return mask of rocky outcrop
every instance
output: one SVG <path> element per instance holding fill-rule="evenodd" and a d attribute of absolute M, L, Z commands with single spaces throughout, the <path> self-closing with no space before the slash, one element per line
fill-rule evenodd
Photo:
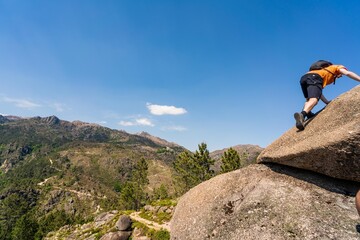
<path fill-rule="evenodd" d="M 333 100 L 327 107 L 314 118 L 307 121 L 306 126 L 304 131 L 299 131 L 294 127 L 288 131 L 264 150 L 257 159 L 258 163 L 272 162 L 304 169 L 315 171 L 332 177 L 360 182 L 360 86 L 357 87 Z"/>
<path fill-rule="evenodd" d="M 10 121 L 4 116 L 0 115 L 0 124 L 5 123 Z"/>
<path fill-rule="evenodd" d="M 51 116 L 47 117 L 40 119 L 45 123 L 49 125 L 56 125 L 60 123 L 60 119 L 58 117 L 54 116 Z"/>
<path fill-rule="evenodd" d="M 173 206 L 159 206 L 145 205 L 144 208 L 145 211 L 148 212 L 149 212 L 153 214 L 163 213 L 167 213 L 172 215 L 174 211 L 175 207 Z"/>
<path fill-rule="evenodd" d="M 229 240 L 248 239 L 340 239 L 354 240 L 359 238 L 356 228 L 358 221 L 358 215 L 354 206 L 354 197 L 356 190 L 360 187 L 359 183 L 349 182 L 332 178 L 304 170 L 273 164 L 255 164 L 239 170 L 218 176 L 203 183 L 192 189 L 181 198 L 175 210 L 171 225 L 171 239 L 176 240 L 190 239 L 194 240 L 215 239 L 225 239 Z"/>
<path fill-rule="evenodd" d="M 225 239 L 229 240 L 244 239 L 359 239 L 358 214 L 355 207 L 355 195 L 360 186 L 360 86 L 336 98 L 320 113 L 314 118 L 307 122 L 305 131 L 298 131 L 295 127 L 289 130 L 260 154 L 257 161 L 264 164 L 251 165 L 240 170 L 218 176 L 203 183 L 192 189 L 182 197 L 177 206 L 171 223 L 171 236 L 172 240 L 191 239 Z"/>
<path fill-rule="evenodd" d="M 27 155 L 31 154 L 32 150 L 32 147 L 28 145 L 22 146 L 17 145 L 19 144 L 13 143 L 12 143 L 4 145 L 3 143 L 2 147 L 0 142 L 0 170 L 1 170 L 6 173 L 15 165 L 25 159 Z"/>

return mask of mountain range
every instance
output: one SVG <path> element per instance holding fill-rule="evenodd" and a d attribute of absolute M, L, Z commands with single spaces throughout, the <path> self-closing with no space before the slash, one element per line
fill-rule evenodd
<path fill-rule="evenodd" d="M 130 134 L 124 131 L 110 129 L 99 125 L 77 121 L 72 122 L 61 120 L 57 116 L 24 118 L 13 116 L 0 116 L 0 239 L 12 239 L 6 236 L 19 224 L 19 218 L 26 216 L 38 223 L 43 221 L 47 227 L 57 216 L 64 216 L 59 223 L 81 222 L 92 217 L 96 213 L 117 208 L 121 188 L 131 174 L 135 164 L 141 159 L 145 159 L 148 163 L 148 182 L 147 191 L 150 195 L 156 189 L 163 185 L 171 195 L 174 191 L 173 180 L 172 176 L 173 170 L 172 164 L 180 153 L 188 150 L 176 143 L 172 143 L 144 132 L 137 134 Z M 252 160 L 263 150 L 257 146 L 236 147 L 240 154 L 244 151 L 248 152 Z M 219 167 L 221 152 L 211 153 Z M 43 233 L 55 228 L 50 226 Z"/>
<path fill-rule="evenodd" d="M 171 192 L 172 186 L 171 169 L 172 163 L 180 152 L 187 151 L 183 147 L 146 134 L 129 134 L 123 131 L 114 130 L 94 124 L 77 121 L 71 122 L 61 120 L 55 116 L 27 118 L 0 116 L 0 239 L 11 239 L 7 237 L 16 224 L 19 218 L 27 214 L 37 221 L 51 222 L 51 217 L 58 216 L 60 212 L 78 221 L 83 221 L 97 212 L 116 208 L 121 187 L 131 174 L 132 169 L 136 162 L 143 158 L 147 160 L 148 164 L 149 191 L 159 187 L 163 183 Z"/>

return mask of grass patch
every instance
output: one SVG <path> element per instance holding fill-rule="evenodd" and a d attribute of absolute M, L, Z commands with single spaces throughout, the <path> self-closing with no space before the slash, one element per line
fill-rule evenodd
<path fill-rule="evenodd" d="M 137 228 L 141 230 L 142 235 L 145 235 L 151 238 L 151 240 L 169 240 L 170 238 L 170 233 L 166 230 L 161 230 L 157 231 L 153 229 L 148 228 L 146 225 L 139 222 L 134 222 L 132 225 L 132 229 Z"/>
<path fill-rule="evenodd" d="M 163 200 L 158 200 L 151 203 L 152 206 L 171 206 L 175 207 L 177 205 L 177 201 L 172 199 L 161 199 Z"/>
<path fill-rule="evenodd" d="M 170 233 L 168 231 L 164 230 L 159 230 L 161 231 L 152 231 L 150 236 L 152 240 L 170 240 Z"/>
<path fill-rule="evenodd" d="M 170 213 L 162 212 L 156 213 L 144 211 L 143 211 L 139 213 L 139 216 L 142 218 L 162 224 L 171 220 L 172 215 Z"/>

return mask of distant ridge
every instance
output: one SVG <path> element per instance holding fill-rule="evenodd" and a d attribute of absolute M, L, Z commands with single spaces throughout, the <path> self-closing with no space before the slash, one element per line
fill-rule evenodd
<path fill-rule="evenodd" d="M 3 126 L 0 130 L 0 145 L 6 146 L 8 144 L 16 143 L 17 148 L 28 146 L 44 146 L 61 147 L 65 145 L 72 145 L 81 142 L 89 142 L 99 144 L 121 144 L 122 148 L 134 150 L 136 149 L 146 155 L 150 155 L 166 148 L 177 153 L 184 151 L 184 148 L 174 143 L 171 143 L 163 139 L 156 137 L 144 132 L 137 134 L 131 134 L 124 131 L 107 128 L 97 124 L 78 121 L 71 122 L 59 119 L 57 116 L 22 118 L 17 116 L 6 116 L 0 115 L 0 124 Z M 3 159 L 0 158 L 0 168 L 7 172 L 10 169 L 17 165 L 19 161 L 15 155 L 11 158 L 7 157 Z M 166 163 L 169 160 L 164 159 Z"/>
<path fill-rule="evenodd" d="M 10 115 L 1 115 L 0 113 L 0 124 L 3 123 L 13 121 L 20 120 L 24 118 L 16 116 Z"/>
<path fill-rule="evenodd" d="M 247 158 L 245 163 L 244 164 L 245 166 L 256 162 L 256 159 L 260 153 L 264 150 L 263 148 L 257 145 L 247 144 L 242 144 L 234 146 L 231 147 L 232 148 L 237 151 L 241 157 L 244 153 L 248 154 L 248 158 Z M 210 153 L 210 157 L 215 160 L 214 170 L 219 172 L 221 164 L 221 157 L 223 156 L 224 152 L 228 150 L 230 147 L 228 148 L 225 148 L 221 150 L 217 150 Z"/>
<path fill-rule="evenodd" d="M 179 147 L 181 146 L 173 142 L 169 142 L 163 139 L 149 134 L 149 133 L 143 131 L 139 133 L 136 133 L 136 135 L 147 138 L 148 139 L 149 139 L 158 144 L 164 145 L 168 147 Z"/>

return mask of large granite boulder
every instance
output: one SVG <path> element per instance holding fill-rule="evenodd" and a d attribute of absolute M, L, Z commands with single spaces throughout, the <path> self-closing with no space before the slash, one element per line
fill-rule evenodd
<path fill-rule="evenodd" d="M 310 239 L 359 239 L 359 234 L 356 229 L 359 218 L 355 207 L 354 196 L 360 184 L 328 177 L 323 175 L 308 171 L 270 163 L 271 164 L 255 164 L 236 171 L 220 175 L 200 184 L 188 192 L 180 199 L 171 222 L 171 240 L 178 240 L 190 239 L 194 240 L 215 239 L 221 240 L 258 239 L 270 239 L 274 240 L 297 239 L 305 240 Z"/>
<path fill-rule="evenodd" d="M 315 118 L 308 120 L 304 131 L 299 131 L 294 127 L 288 131 L 264 150 L 259 156 L 257 160 L 258 163 L 272 162 L 304 169 L 315 171 L 332 177 L 360 182 L 360 85 L 335 99 L 321 112 Z"/>

